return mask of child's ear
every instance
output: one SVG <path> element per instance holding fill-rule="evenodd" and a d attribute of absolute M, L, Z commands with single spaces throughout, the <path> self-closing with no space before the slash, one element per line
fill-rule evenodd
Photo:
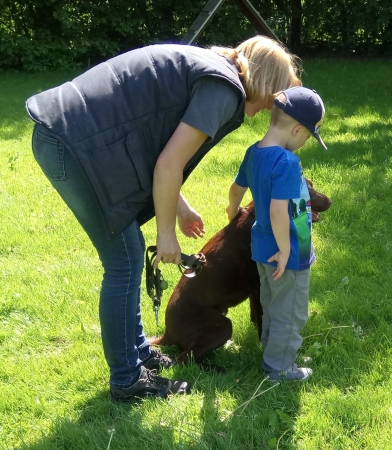
<path fill-rule="evenodd" d="M 292 136 L 295 137 L 296 137 L 299 131 L 302 127 L 302 125 L 298 123 L 298 124 L 293 127 L 292 132 Z"/>

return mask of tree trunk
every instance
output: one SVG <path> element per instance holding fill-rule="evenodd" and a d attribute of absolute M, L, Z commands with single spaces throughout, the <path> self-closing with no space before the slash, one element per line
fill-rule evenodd
<path fill-rule="evenodd" d="M 302 7 L 301 0 L 290 0 L 291 12 L 291 24 L 289 36 L 289 47 L 290 51 L 295 53 L 299 51 L 301 46 L 301 37 L 302 15 Z"/>

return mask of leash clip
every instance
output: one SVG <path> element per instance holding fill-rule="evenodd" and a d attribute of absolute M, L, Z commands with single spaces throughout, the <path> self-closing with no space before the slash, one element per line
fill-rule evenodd
<path fill-rule="evenodd" d="M 193 254 L 188 256 L 188 255 L 181 253 L 181 257 L 182 259 L 179 265 L 180 272 L 188 278 L 192 278 L 199 274 L 203 267 L 206 261 L 205 255 L 203 253 Z"/>

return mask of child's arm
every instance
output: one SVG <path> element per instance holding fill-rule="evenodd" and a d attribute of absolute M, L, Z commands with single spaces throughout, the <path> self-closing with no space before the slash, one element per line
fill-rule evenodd
<path fill-rule="evenodd" d="M 241 202 L 244 196 L 247 189 L 246 187 L 242 187 L 237 184 L 233 182 L 229 190 L 229 204 L 226 210 L 229 220 L 229 222 L 237 215 L 239 208 Z"/>
<path fill-rule="evenodd" d="M 270 214 L 272 230 L 278 246 L 279 250 L 275 255 L 268 259 L 268 262 L 277 261 L 277 267 L 273 275 L 275 281 L 283 275 L 290 253 L 290 220 L 288 212 L 288 200 L 280 200 L 272 199 L 270 206 Z"/>

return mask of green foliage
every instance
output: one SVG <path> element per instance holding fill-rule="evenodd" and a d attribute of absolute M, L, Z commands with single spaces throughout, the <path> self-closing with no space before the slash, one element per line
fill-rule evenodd
<path fill-rule="evenodd" d="M 116 54 L 148 43 L 161 42 L 176 42 L 184 35 L 188 26 L 201 9 L 204 2 L 199 0 L 194 2 L 189 1 L 177 2 L 173 0 L 164 2 L 135 0 L 125 2 L 121 0 L 99 0 L 95 2 L 79 0 L 53 0 L 49 2 L 38 0 L 16 2 L 4 0 L 0 18 L 0 49 L 1 53 L 0 68 L 13 68 L 31 71 L 44 71 L 50 69 L 86 68 Z"/>
<path fill-rule="evenodd" d="M 40 72 L 53 69 L 84 69 L 119 53 L 148 44 L 163 42 L 179 42 L 207 3 L 207 0 L 98 0 L 93 2 L 85 0 L 2 0 L 0 8 L 0 69 L 15 69 L 33 72 Z M 336 55 L 390 56 L 392 52 L 392 3 L 388 0 L 325 0 L 321 3 L 315 0 L 253 0 L 252 4 L 281 40 L 300 56 L 313 52 L 318 55 L 321 51 Z M 198 40 L 198 45 L 220 45 L 233 46 L 256 33 L 254 29 L 232 0 L 226 0 Z"/>
<path fill-rule="evenodd" d="M 392 39 L 392 3 L 388 0 L 326 0 L 321 4 L 316 0 L 305 0 L 303 10 L 303 32 L 302 39 L 304 43 L 313 46 L 316 51 L 322 48 L 327 49 L 332 53 L 343 55 L 388 56 L 392 55 L 391 47 Z"/>

